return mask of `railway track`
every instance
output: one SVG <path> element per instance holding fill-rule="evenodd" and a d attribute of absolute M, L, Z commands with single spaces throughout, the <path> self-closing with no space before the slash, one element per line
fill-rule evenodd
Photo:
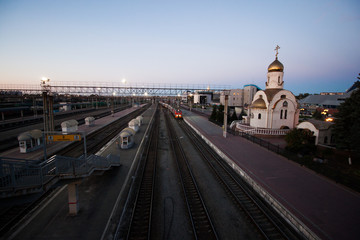
<path fill-rule="evenodd" d="M 5 136 L 0 140 L 0 152 L 16 147 L 18 144 L 17 136 L 19 135 L 19 131 L 10 131 L 16 129 L 23 129 L 22 133 L 29 130 L 29 126 L 33 126 L 32 130 L 33 129 L 43 129 L 42 120 L 40 117 L 39 122 L 22 123 L 21 126 L 15 125 L 17 126 L 12 126 L 0 129 L 0 134 Z M 78 121 L 80 125 L 85 123 L 85 117 L 89 116 L 89 112 L 85 113 L 80 113 L 76 113 L 69 117 L 69 114 L 65 115 L 55 116 L 55 131 L 61 131 L 61 122 L 72 119 L 74 119 Z M 97 119 L 107 116 L 111 114 L 111 110 L 109 109 L 99 111 L 94 113 L 93 111 L 91 115 Z M 122 111 L 129 106 L 124 106 L 114 110 L 114 112 Z"/>
<path fill-rule="evenodd" d="M 135 117 L 147 110 L 146 109 L 150 107 L 150 104 L 147 106 L 137 110 L 125 116 L 103 128 L 98 130 L 87 136 L 88 143 L 87 146 L 89 150 L 88 153 L 93 154 L 100 150 L 102 146 L 114 137 L 121 130 L 125 127 L 127 127 L 128 122 Z M 44 193 L 38 198 L 24 204 L 21 204 L 7 208 L 2 212 L 0 214 L 0 237 L 12 228 L 21 219 L 29 213 L 33 209 L 37 206 L 40 201 L 48 196 L 51 192 L 49 191 Z M 74 142 L 55 154 L 60 155 L 71 157 L 78 157 L 82 155 L 83 144 L 80 142 Z M 54 190 L 51 187 L 50 190 Z"/>
<path fill-rule="evenodd" d="M 169 118 L 169 113 L 165 114 L 166 118 L 166 123 L 170 141 L 171 145 L 177 164 L 179 173 L 181 177 L 181 182 L 189 215 L 192 226 L 194 237 L 196 239 L 205 239 L 209 240 L 214 239 L 218 239 L 218 237 L 211 219 L 196 182 L 195 178 L 192 173 L 186 156 L 184 150 L 181 145 L 177 137 L 174 129 L 170 119 Z"/>
<path fill-rule="evenodd" d="M 295 231 L 267 206 L 247 185 L 244 181 L 240 179 L 238 175 L 232 171 L 226 163 L 202 140 L 200 136 L 195 133 L 185 122 L 180 122 L 181 127 L 186 133 L 192 141 L 192 142 L 217 178 L 226 189 L 226 191 L 246 215 L 250 221 L 258 230 L 264 239 L 272 239 L 276 240 L 281 239 L 304 239 L 298 235 Z"/>
<path fill-rule="evenodd" d="M 159 130 L 159 125 L 160 119 L 159 115 L 158 110 L 156 110 L 155 123 L 150 134 L 150 141 L 146 149 L 144 158 L 146 163 L 142 172 L 141 183 L 136 195 L 136 201 L 135 199 L 134 209 L 131 217 L 130 224 L 127 235 L 127 239 L 151 239 L 152 217 L 152 213 L 154 194 L 156 171 L 157 154 Z"/>
<path fill-rule="evenodd" d="M 87 152 L 89 154 L 93 154 L 100 150 L 104 144 L 109 141 L 117 135 L 123 128 L 127 127 L 129 121 L 141 114 L 147 109 L 151 106 L 149 104 L 145 107 L 137 110 L 111 123 L 104 127 L 93 132 L 86 136 L 86 140 Z M 80 157 L 83 153 L 83 142 L 73 142 L 67 147 L 58 151 L 53 155 L 58 155 L 70 157 L 76 157 L 74 158 Z"/>

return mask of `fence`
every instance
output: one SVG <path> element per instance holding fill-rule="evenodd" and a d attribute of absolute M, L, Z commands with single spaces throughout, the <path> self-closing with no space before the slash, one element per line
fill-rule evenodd
<path fill-rule="evenodd" d="M 107 158 L 94 155 L 91 155 L 86 158 L 82 157 L 78 158 L 74 158 L 59 156 L 56 155 L 43 162 L 37 163 L 26 160 L 0 157 L 0 197 L 2 197 L 22 193 L 42 191 L 45 185 L 61 179 L 79 178 L 91 175 L 94 170 L 107 170 L 111 167 L 120 165 L 120 158 L 115 158 L 110 155 L 106 157 Z"/>

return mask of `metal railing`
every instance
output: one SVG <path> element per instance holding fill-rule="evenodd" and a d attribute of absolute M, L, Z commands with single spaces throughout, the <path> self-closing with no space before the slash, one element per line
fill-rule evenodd
<path fill-rule="evenodd" d="M 275 129 L 261 128 L 253 127 L 239 123 L 236 123 L 236 127 L 237 131 L 239 131 L 247 133 L 252 135 L 256 134 L 263 135 L 277 135 L 277 136 L 281 135 L 285 135 L 291 130 L 289 129 Z"/>
<path fill-rule="evenodd" d="M 120 166 L 120 159 L 109 155 L 106 157 L 102 157 L 95 155 L 91 155 L 87 157 L 73 158 L 55 155 L 43 162 L 39 163 L 29 161 L 21 159 L 7 158 L 0 157 L 0 197 L 4 197 L 22 193 L 41 191 L 44 187 L 44 186 L 62 179 L 82 178 L 91 175 L 96 170 L 107 170 L 113 166 Z"/>

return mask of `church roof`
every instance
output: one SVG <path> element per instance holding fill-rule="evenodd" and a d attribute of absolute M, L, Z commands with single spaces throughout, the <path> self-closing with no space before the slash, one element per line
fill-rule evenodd
<path fill-rule="evenodd" d="M 261 98 L 259 98 L 253 102 L 250 107 L 251 108 L 256 108 L 265 109 L 267 108 L 266 105 L 265 101 Z"/>
<path fill-rule="evenodd" d="M 299 99 L 300 104 L 322 105 L 323 106 L 338 106 L 349 96 L 347 95 L 310 95 L 305 98 L 300 100 Z"/>
<path fill-rule="evenodd" d="M 274 96 L 279 92 L 283 90 L 284 89 L 268 89 L 264 90 L 264 92 L 266 95 L 269 102 L 271 102 Z"/>
<path fill-rule="evenodd" d="M 330 128 L 334 123 L 330 122 L 323 121 L 314 119 L 308 119 L 307 122 L 309 122 L 314 125 L 315 128 L 319 130 L 326 130 Z"/>
<path fill-rule="evenodd" d="M 284 68 L 283 64 L 279 61 L 278 60 L 276 56 L 276 59 L 270 64 L 268 68 L 268 72 L 278 71 L 279 72 L 283 72 Z"/>

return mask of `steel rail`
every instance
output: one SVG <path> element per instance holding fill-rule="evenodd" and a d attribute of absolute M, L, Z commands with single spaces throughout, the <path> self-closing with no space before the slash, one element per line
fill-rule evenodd
<path fill-rule="evenodd" d="M 12 129 L 20 128 L 18 125 L 13 128 L 5 129 L 2 133 L 2 130 L 0 130 L 1 134 L 7 135 L 6 139 L 1 139 L 0 142 L 0 151 L 4 151 L 15 147 L 18 146 L 18 142 L 17 137 L 18 134 L 10 132 L 6 132 Z M 66 116 L 62 118 L 55 118 L 55 130 L 61 130 L 61 125 L 59 124 L 63 121 L 73 119 L 77 120 L 79 122 L 79 126 L 80 125 L 85 123 L 84 117 L 89 116 L 88 112 L 87 114 L 81 113 L 76 113 L 71 116 Z M 96 112 L 92 114 L 96 119 L 101 118 L 107 116 L 111 114 L 111 110 L 107 109 L 106 110 L 100 111 L 96 113 Z M 42 123 L 43 119 L 40 119 L 39 122 L 34 122 L 27 124 L 25 123 L 21 125 L 21 128 L 24 127 L 28 127 L 34 124 L 34 128 L 40 124 Z M 122 111 L 123 110 L 127 108 L 127 106 L 123 106 L 114 110 L 114 112 Z M 39 128 L 41 129 L 44 127 L 42 126 Z"/>
<path fill-rule="evenodd" d="M 179 124 L 189 137 L 194 145 L 196 147 L 221 183 L 227 188 L 227 191 L 236 201 L 249 218 L 258 229 L 265 239 L 295 239 L 300 237 L 290 233 L 286 233 L 282 230 L 290 228 L 279 221 L 275 222 L 271 216 L 263 209 L 266 209 L 265 205 L 259 200 L 258 201 L 252 192 L 245 186 L 245 183 L 240 183 L 236 178 L 233 173 L 228 170 L 228 167 L 220 157 L 192 130 L 184 123 Z"/>
<path fill-rule="evenodd" d="M 140 114 L 144 112 L 150 105 L 132 112 L 125 116 L 120 118 L 104 127 L 97 130 L 93 132 L 86 136 L 87 146 L 89 154 L 95 153 L 100 150 L 103 145 L 114 137 L 119 133 L 119 131 L 126 127 L 129 121 Z M 59 155 L 71 157 L 78 157 L 82 155 L 83 146 L 83 142 L 75 142 L 53 154 L 55 155 Z"/>
<path fill-rule="evenodd" d="M 150 142 L 147 146 L 145 153 L 145 165 L 142 172 L 141 177 L 141 183 L 139 188 L 137 192 L 133 210 L 127 235 L 127 239 L 150 239 L 151 237 L 152 212 L 153 204 L 155 183 L 156 173 L 157 155 L 158 143 L 159 121 L 159 117 L 158 110 L 156 110 L 155 123 L 151 131 L 150 136 Z"/>
<path fill-rule="evenodd" d="M 175 131 L 169 117 L 168 111 L 166 115 L 166 125 L 168 130 L 171 148 L 172 148 L 177 165 L 180 177 L 184 195 L 190 219 L 192 226 L 195 239 L 205 239 L 209 240 L 214 239 L 218 239 L 218 237 L 211 219 L 196 182 L 195 178 L 192 173 L 184 151 L 179 140 L 176 136 Z"/>

